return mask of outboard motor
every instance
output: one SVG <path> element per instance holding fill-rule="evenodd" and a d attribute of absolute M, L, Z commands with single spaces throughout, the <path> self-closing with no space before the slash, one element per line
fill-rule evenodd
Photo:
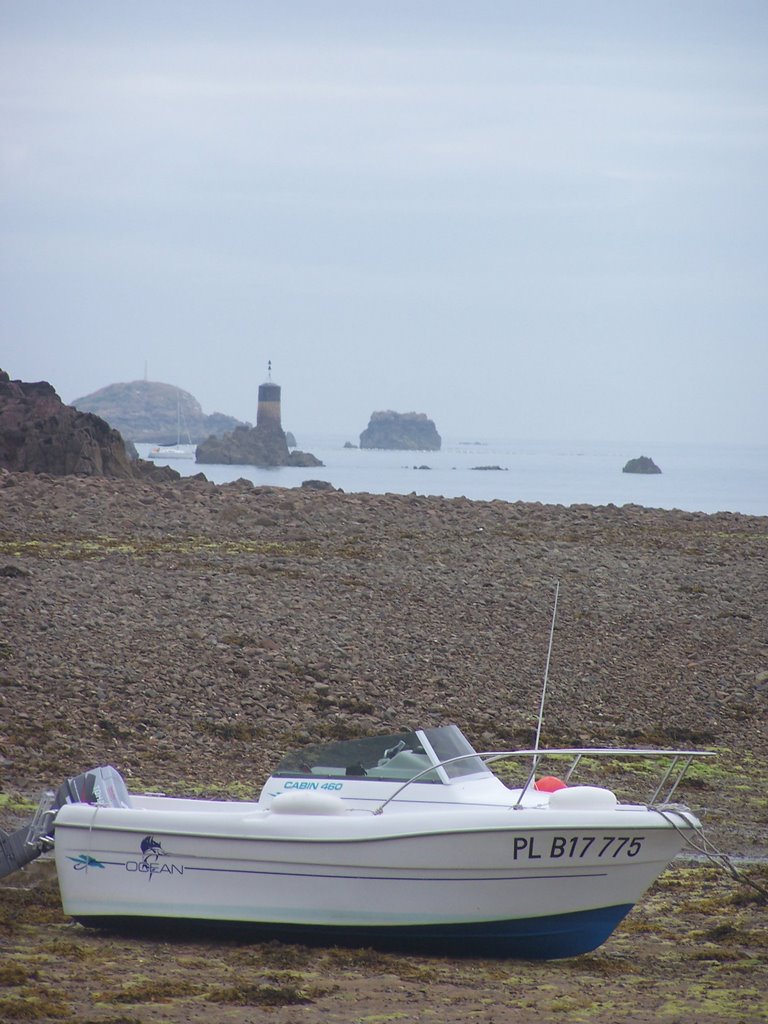
<path fill-rule="evenodd" d="M 101 806 L 125 807 L 130 806 L 130 798 L 123 779 L 112 766 L 101 766 L 66 780 L 56 791 L 44 791 L 34 816 L 30 822 L 12 833 L 7 833 L 0 829 L 0 879 L 21 868 L 53 848 L 56 812 L 66 803 L 85 803 Z"/>
<path fill-rule="evenodd" d="M 55 794 L 51 791 L 46 791 L 42 796 L 36 812 L 31 822 L 12 833 L 7 833 L 0 829 L 0 879 L 19 869 L 53 847 L 52 828 L 52 823 L 59 805 L 54 806 Z"/>

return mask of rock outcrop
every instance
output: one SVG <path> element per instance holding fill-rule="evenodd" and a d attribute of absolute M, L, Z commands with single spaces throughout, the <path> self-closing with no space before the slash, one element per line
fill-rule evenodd
<path fill-rule="evenodd" d="M 418 450 L 433 451 L 440 450 L 441 438 L 432 420 L 422 413 L 398 413 L 390 410 L 373 412 L 367 428 L 360 434 L 360 448 L 400 450 Z"/>
<path fill-rule="evenodd" d="M 98 416 L 81 412 L 63 403 L 51 384 L 45 381 L 29 383 L 10 379 L 8 373 L 0 370 L 0 467 L 9 471 L 40 473 L 55 475 L 101 476 L 120 479 L 145 478 L 161 480 L 178 478 L 176 471 L 131 458 L 119 432 Z"/>
<path fill-rule="evenodd" d="M 170 384 L 141 380 L 111 384 L 83 397 L 75 399 L 72 405 L 83 412 L 91 412 L 101 417 L 130 441 L 161 444 L 197 443 L 213 435 L 220 436 L 243 424 L 235 418 L 216 412 L 210 415 L 205 415 L 200 404 L 190 393 Z"/>
<path fill-rule="evenodd" d="M 660 468 L 655 464 L 651 458 L 644 456 L 638 458 L 632 459 L 627 462 L 623 468 L 623 473 L 648 474 L 658 474 L 662 472 Z"/>
<path fill-rule="evenodd" d="M 294 466 L 305 467 L 320 466 L 324 464 L 312 454 L 296 450 L 290 452 L 284 431 L 275 425 L 270 424 L 253 427 L 240 426 L 222 437 L 210 436 L 196 448 L 196 461 L 201 464 L 250 465 L 261 467 Z"/>
<path fill-rule="evenodd" d="M 330 491 L 338 493 L 343 493 L 330 482 L 316 479 L 302 481 L 301 488 L 307 490 L 326 491 Z"/>

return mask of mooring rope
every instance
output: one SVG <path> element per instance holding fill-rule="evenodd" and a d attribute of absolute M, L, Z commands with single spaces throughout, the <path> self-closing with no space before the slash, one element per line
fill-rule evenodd
<path fill-rule="evenodd" d="M 657 812 L 676 830 L 690 848 L 706 857 L 714 866 L 730 874 L 737 882 L 755 889 L 762 898 L 762 902 L 768 901 L 768 890 L 753 879 L 747 876 L 737 868 L 728 855 L 719 851 L 705 834 L 703 828 L 692 820 L 684 810 L 671 807 L 650 806 L 649 809 Z M 683 830 L 674 819 L 673 814 L 684 820 L 689 828 L 701 839 L 701 847 L 695 843 L 688 832 Z"/>

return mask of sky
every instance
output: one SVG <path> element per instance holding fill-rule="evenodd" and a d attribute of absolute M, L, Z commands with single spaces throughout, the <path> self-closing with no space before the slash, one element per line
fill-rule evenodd
<path fill-rule="evenodd" d="M 337 434 L 355 441 L 375 409 L 427 413 L 444 438 L 579 439 L 768 444 L 768 3 L 760 0 L 354 0 L 0 0 L 0 365 L 13 379 L 50 381 L 66 403 L 114 382 L 149 378 L 191 391 L 204 408 L 255 422 L 258 386 L 269 373 L 282 387 L 283 425 L 298 436 Z"/>

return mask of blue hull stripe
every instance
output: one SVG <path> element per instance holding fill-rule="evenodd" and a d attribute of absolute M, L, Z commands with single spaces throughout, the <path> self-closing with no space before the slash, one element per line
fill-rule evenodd
<path fill-rule="evenodd" d="M 598 878 L 607 876 L 607 871 L 570 871 L 559 874 L 551 873 L 539 875 L 528 874 L 488 876 L 468 876 L 450 877 L 430 875 L 401 875 L 395 874 L 381 875 L 365 874 L 308 872 L 221 868 L 213 868 L 184 865 L 184 873 L 192 871 L 232 874 L 244 874 L 270 876 L 285 878 L 312 878 L 336 881 L 384 881 L 400 883 L 409 881 L 421 883 L 434 882 L 441 884 L 455 882 L 463 884 L 472 883 L 515 881 L 527 881 L 547 879 Z"/>
<path fill-rule="evenodd" d="M 602 944 L 631 909 L 631 903 L 599 909 L 524 919 L 467 923 L 397 926 L 347 926 L 236 922 L 129 916 L 78 916 L 78 921 L 87 926 L 146 932 L 172 932 L 187 937 L 192 929 L 259 939 L 277 939 L 288 942 L 311 944 L 364 946 L 415 953 L 505 958 L 545 959 L 569 957 L 589 952 Z"/>
<path fill-rule="evenodd" d="M 460 884 L 514 881 L 523 881 L 606 877 L 607 871 L 570 870 L 560 873 L 549 872 L 541 875 L 528 873 L 509 875 L 454 876 L 422 874 L 418 875 L 390 874 L 383 875 L 343 873 L 324 871 L 271 870 L 254 868 L 227 868 L 200 866 L 185 863 L 178 868 L 184 873 L 191 872 L 269 876 L 281 878 L 311 878 L 335 881 L 373 881 L 435 883 L 442 884 L 455 882 Z M 74 871 L 94 867 L 127 867 L 127 861 L 93 860 L 87 861 L 69 857 L 74 863 Z M 166 863 L 175 867 L 174 860 L 151 862 L 152 866 Z M 88 856 L 80 853 L 80 858 Z"/>

